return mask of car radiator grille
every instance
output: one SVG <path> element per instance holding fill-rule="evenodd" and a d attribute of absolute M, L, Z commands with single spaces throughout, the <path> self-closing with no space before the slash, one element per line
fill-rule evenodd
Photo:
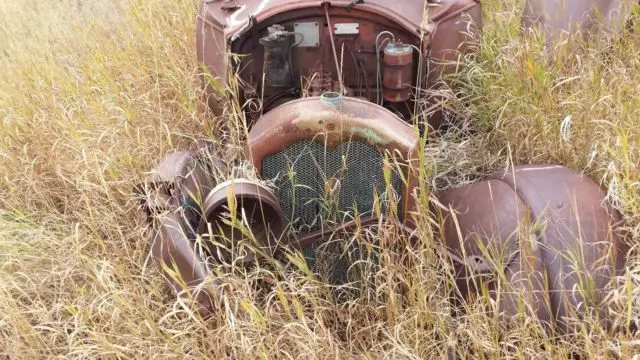
<path fill-rule="evenodd" d="M 383 170 L 384 155 L 375 148 L 365 143 L 357 141 L 344 142 L 331 149 L 326 149 L 323 143 L 311 140 L 302 140 L 291 145 L 283 150 L 264 159 L 262 165 L 262 178 L 273 182 L 276 188 L 276 195 L 283 211 L 295 231 L 299 234 L 304 234 L 318 229 L 328 223 L 339 224 L 352 220 L 356 214 L 361 216 L 374 214 L 375 193 L 381 201 L 381 210 L 383 214 L 388 211 L 389 193 L 395 194 L 396 199 L 401 194 L 402 182 L 400 175 L 394 171 L 391 172 L 390 185 L 394 191 L 388 193 Z M 360 257 L 356 249 L 347 249 L 347 244 L 331 244 L 332 251 L 336 256 L 327 256 L 326 247 L 330 244 L 315 244 L 303 250 L 309 265 L 317 270 L 323 267 L 319 262 L 320 258 L 325 258 L 331 264 L 329 273 L 330 283 L 344 284 L 348 281 L 348 270 L 355 257 Z M 342 247 L 342 252 L 335 246 Z"/>

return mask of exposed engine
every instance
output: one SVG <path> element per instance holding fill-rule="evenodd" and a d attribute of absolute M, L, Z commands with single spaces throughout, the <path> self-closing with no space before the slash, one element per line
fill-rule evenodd
<path fill-rule="evenodd" d="M 425 99 L 423 91 L 437 84 L 443 73 L 455 71 L 455 66 L 443 66 L 443 62 L 457 60 L 458 50 L 465 50 L 467 37 L 472 25 L 481 26 L 480 5 L 474 0 L 417 1 L 407 0 L 393 2 L 381 0 L 353 1 L 301 1 L 215 0 L 202 2 L 197 25 L 198 59 L 204 63 L 211 75 L 225 81 L 229 75 L 228 70 L 239 78 L 243 105 L 248 100 L 258 105 L 246 110 L 250 123 L 255 122 L 259 116 L 284 103 L 304 96 L 317 96 L 326 92 L 335 92 L 344 96 L 361 98 L 385 107 L 408 122 L 415 110 L 415 99 Z M 433 118 L 430 123 L 438 126 L 439 119 Z M 220 105 L 213 100 L 209 102 L 214 108 Z M 224 54 L 238 54 L 232 58 Z"/>

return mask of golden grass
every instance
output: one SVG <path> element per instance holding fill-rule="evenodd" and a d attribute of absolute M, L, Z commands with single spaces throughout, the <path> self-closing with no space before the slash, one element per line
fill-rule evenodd
<path fill-rule="evenodd" d="M 24 1 L 0 0 L 0 247 L 0 357 L 17 358 L 63 357 L 288 358 L 429 358 L 445 356 L 449 346 L 472 358 L 566 358 L 568 354 L 596 357 L 629 358 L 639 351 L 640 342 L 625 333 L 608 334 L 595 325 L 570 338 L 546 339 L 538 323 L 525 317 L 506 330 L 489 314 L 486 302 L 471 303 L 468 315 L 454 320 L 440 289 L 446 281 L 429 250 L 416 255 L 411 269 L 389 267 L 385 270 L 390 280 L 375 290 L 379 298 L 339 305 L 315 278 L 292 271 L 272 275 L 266 268 L 224 275 L 234 293 L 225 302 L 225 309 L 209 323 L 199 319 L 167 292 L 162 279 L 147 257 L 149 249 L 131 190 L 169 149 L 186 147 L 193 139 L 228 138 L 216 130 L 216 120 L 204 111 L 197 76 L 193 24 L 198 0 Z M 484 0 L 485 32 L 479 52 L 461 76 L 461 98 L 446 104 L 468 117 L 468 125 L 428 144 L 437 179 L 433 183 L 440 187 L 467 182 L 512 163 L 559 163 L 584 172 L 609 189 L 609 200 L 622 211 L 634 247 L 640 244 L 640 32 L 638 26 L 613 39 L 609 47 L 602 45 L 570 52 L 563 44 L 558 61 L 547 61 L 539 35 L 522 35 L 519 26 L 519 0 Z M 638 317 L 640 289 L 630 285 L 611 295 L 616 306 Z M 639 264 L 635 257 L 629 261 L 628 284 L 639 284 Z M 265 273 L 276 280 L 269 291 L 254 285 Z M 400 286 L 410 291 L 400 302 Z"/>

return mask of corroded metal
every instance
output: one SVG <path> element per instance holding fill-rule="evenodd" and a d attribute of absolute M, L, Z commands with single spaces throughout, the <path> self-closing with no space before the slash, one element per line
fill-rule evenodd
<path fill-rule="evenodd" d="M 181 296 L 195 299 L 200 313 L 207 317 L 214 309 L 214 298 L 220 294 L 219 283 L 215 280 L 205 284 L 208 273 L 206 264 L 193 245 L 195 237 L 194 224 L 197 214 L 195 203 L 203 198 L 212 188 L 216 178 L 215 172 L 224 171 L 225 165 L 215 160 L 212 165 L 207 161 L 202 161 L 209 149 L 209 143 L 195 143 L 190 150 L 170 153 L 163 159 L 149 176 L 146 185 L 146 196 L 143 206 L 150 225 L 151 253 L 155 263 L 159 266 L 168 284 Z"/>
<path fill-rule="evenodd" d="M 324 145 L 326 152 L 345 142 L 359 141 L 372 147 L 382 154 L 404 165 L 402 169 L 407 180 L 400 195 L 402 200 L 402 214 L 411 213 L 414 209 L 414 199 L 412 194 L 417 184 L 416 166 L 418 146 L 418 138 L 415 130 L 386 109 L 367 101 L 353 98 L 341 97 L 339 102 L 329 104 L 320 97 L 311 97 L 297 100 L 284 104 L 261 117 L 250 131 L 245 150 L 246 157 L 252 161 L 258 172 L 262 173 L 263 162 L 268 157 L 279 152 L 300 141 L 311 140 Z M 371 184 L 364 183 L 359 186 L 367 187 Z"/>
<path fill-rule="evenodd" d="M 322 65 L 318 66 L 319 67 L 311 72 L 315 75 L 310 79 L 309 88 L 310 86 L 309 93 L 312 96 L 320 96 L 324 93 L 330 92 L 334 91 L 333 84 L 331 77 L 331 73 L 325 71 L 323 66 Z"/>
<path fill-rule="evenodd" d="M 244 179 L 224 180 L 224 165 L 214 158 L 205 156 L 207 147 L 198 144 L 189 150 L 169 154 L 156 168 L 148 180 L 147 197 L 144 203 L 149 222 L 153 258 L 174 290 L 183 296 L 196 298 L 201 314 L 206 316 L 215 310 L 216 299 L 222 295 L 221 282 L 210 275 L 210 267 L 218 263 L 229 263 L 247 265 L 256 261 L 263 255 L 276 255 L 283 247 L 299 248 L 310 242 L 321 242 L 326 238 L 357 226 L 367 226 L 376 219 L 375 213 L 365 220 L 357 217 L 303 236 L 287 230 L 289 225 L 274 194 L 261 183 Z M 250 131 L 245 153 L 259 170 L 264 158 L 299 140 L 305 139 L 319 142 L 330 148 L 355 139 L 367 144 L 383 155 L 403 166 L 405 183 L 400 194 L 403 214 L 413 211 L 413 198 L 411 194 L 416 184 L 412 163 L 416 157 L 418 139 L 415 130 L 387 110 L 367 101 L 344 97 L 336 93 L 290 102 L 263 116 Z M 365 182 L 356 185 L 372 191 Z M 409 217 L 405 222 L 411 224 Z"/>
<path fill-rule="evenodd" d="M 386 101 L 393 102 L 401 102 L 409 100 L 411 96 L 411 92 L 413 59 L 413 48 L 409 45 L 393 42 L 385 47 L 383 61 L 383 97 Z"/>
<path fill-rule="evenodd" d="M 223 182 L 214 188 L 208 196 L 204 204 L 204 213 L 199 222 L 198 231 L 201 235 L 206 248 L 209 255 L 221 262 L 232 262 L 232 254 L 236 255 L 237 262 L 247 264 L 252 263 L 259 258 L 259 251 L 270 253 L 280 246 L 285 245 L 288 241 L 283 237 L 286 227 L 286 221 L 271 190 L 258 182 L 245 179 L 234 179 Z"/>
<path fill-rule="evenodd" d="M 405 157 L 409 158 L 417 148 L 417 135 L 414 129 L 401 121 L 391 112 L 367 101 L 353 98 L 344 97 L 338 106 L 329 106 L 322 102 L 320 97 L 310 97 L 293 101 L 283 105 L 264 115 L 250 131 L 245 150 L 245 155 L 252 161 L 259 171 L 261 167 L 261 161 L 265 156 L 276 152 L 299 140 L 312 138 L 325 144 L 329 149 L 351 138 L 358 138 L 372 145 L 393 153 L 397 151 Z"/>
<path fill-rule="evenodd" d="M 207 72 L 202 77 L 206 85 L 210 106 L 215 109 L 221 107 L 220 91 L 227 83 L 230 71 L 241 80 L 241 87 L 258 90 L 239 95 L 257 98 L 263 103 L 263 110 L 248 114 L 251 121 L 278 105 L 297 98 L 308 90 L 314 95 L 327 91 L 339 91 L 348 96 L 358 96 L 373 102 L 378 102 L 383 93 L 382 76 L 377 75 L 382 65 L 384 47 L 392 36 L 396 42 L 410 45 L 418 49 L 412 56 L 413 65 L 405 68 L 402 76 L 403 90 L 386 96 L 396 102 L 387 105 L 401 114 L 408 120 L 411 114 L 407 113 L 413 99 L 405 81 L 415 88 L 420 78 L 420 88 L 425 89 L 437 85 L 443 73 L 457 72 L 456 62 L 460 51 L 469 51 L 470 30 L 481 27 L 480 3 L 473 0 L 444 0 L 434 3 L 427 1 L 401 0 L 397 1 L 373 0 L 355 3 L 351 0 L 253 0 L 211 1 L 203 0 L 198 11 L 196 30 L 197 57 Z M 270 50 L 258 45 L 276 25 L 286 37 L 289 46 L 279 46 L 278 54 L 289 53 L 279 58 L 278 74 L 269 74 Z M 262 81 L 277 78 L 279 85 L 289 81 L 284 75 L 287 61 L 294 81 L 289 88 L 276 89 Z M 228 53 L 241 55 L 231 60 Z M 341 86 L 332 86 L 335 81 Z"/>
<path fill-rule="evenodd" d="M 612 279 L 624 270 L 627 249 L 619 233 L 620 215 L 604 202 L 604 191 L 590 179 L 562 166 L 519 166 L 510 171 L 494 173 L 485 181 L 437 193 L 440 204 L 440 229 L 444 240 L 443 248 L 452 261 L 460 301 L 486 291 L 496 300 L 503 319 L 509 319 L 523 312 L 538 318 L 549 331 L 569 332 L 575 329 L 570 319 L 578 319 L 588 311 L 595 311 L 605 327 L 610 325 L 606 307 L 602 302 Z M 363 215 L 306 233 L 292 231 L 274 192 L 259 182 L 242 179 L 224 180 L 212 172 L 212 167 L 225 167 L 214 160 L 198 161 L 203 151 L 201 146 L 188 151 L 169 154 L 159 165 L 149 179 L 149 192 L 145 206 L 151 225 L 151 252 L 170 285 L 182 296 L 194 298 L 199 305 L 199 311 L 206 316 L 215 310 L 216 299 L 223 295 L 221 282 L 210 274 L 210 267 L 216 263 L 251 264 L 264 255 L 277 257 L 281 249 L 308 249 L 363 227 L 376 226 L 384 216 L 393 223 L 394 214 L 377 214 Z M 338 97 L 339 101 L 327 103 L 318 98 L 307 98 L 291 102 L 262 117 L 250 131 L 245 154 L 259 170 L 265 158 L 300 140 L 316 141 L 328 147 L 334 147 L 354 139 L 365 142 L 406 165 L 405 179 L 398 211 L 410 215 L 414 210 L 415 175 L 411 171 L 418 139 L 411 128 L 386 110 L 367 101 Z M 399 227 L 411 241 L 417 241 L 412 219 L 409 215 Z M 307 163 L 308 168 L 321 164 Z"/>
<path fill-rule="evenodd" d="M 263 247 L 276 249 L 270 241 L 281 238 L 286 227 L 270 190 L 257 182 L 239 179 L 219 183 L 222 178 L 219 173 L 225 171 L 225 166 L 220 161 L 210 157 L 204 158 L 205 144 L 198 143 L 191 150 L 172 153 L 166 156 L 151 174 L 147 182 L 146 200 L 142 203 L 150 223 L 151 256 L 162 272 L 168 284 L 180 295 L 197 301 L 199 313 L 208 317 L 215 309 L 216 300 L 222 293 L 220 281 L 211 277 L 209 271 L 210 265 L 231 260 L 230 254 L 238 255 L 238 263 L 248 263 L 257 259 L 252 249 Z M 255 240 L 257 247 L 251 248 L 250 240 Z"/>
<path fill-rule="evenodd" d="M 453 261 L 457 284 L 463 299 L 478 293 L 485 287 L 498 302 L 500 311 L 507 319 L 517 315 L 524 305 L 530 315 L 535 315 L 549 330 L 570 331 L 573 325 L 568 319 L 581 317 L 586 312 L 596 308 L 604 325 L 608 325 L 606 306 L 601 306 L 610 281 L 624 270 L 624 260 L 627 250 L 619 234 L 620 215 L 604 202 L 605 195 L 602 189 L 590 179 L 562 166 L 519 166 L 512 171 L 493 173 L 487 181 L 441 192 L 438 197 L 445 209 L 441 227 L 448 253 Z M 501 288 L 497 286 L 499 276 L 504 276 Z"/>
<path fill-rule="evenodd" d="M 205 317 L 210 315 L 215 309 L 215 298 L 221 296 L 220 283 L 215 280 L 207 284 L 205 282 L 209 272 L 204 260 L 197 252 L 188 234 L 183 217 L 179 213 L 174 211 L 166 215 L 156 217 L 156 221 L 153 225 L 151 232 L 151 255 L 163 274 L 166 281 L 176 293 L 186 298 L 192 298 L 197 301 L 198 311 Z"/>

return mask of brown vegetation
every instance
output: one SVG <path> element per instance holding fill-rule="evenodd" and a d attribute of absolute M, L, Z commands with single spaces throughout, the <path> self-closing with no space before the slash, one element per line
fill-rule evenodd
<path fill-rule="evenodd" d="M 388 280 L 375 289 L 377 296 L 342 304 L 327 294 L 326 287 L 311 275 L 292 270 L 275 273 L 267 268 L 224 274 L 231 293 L 217 317 L 205 323 L 170 293 L 148 257 L 149 248 L 132 189 L 168 150 L 187 147 L 194 139 L 214 139 L 228 141 L 231 154 L 239 146 L 237 138 L 220 132 L 215 118 L 205 111 L 198 81 L 193 26 L 197 0 L 25 1 L 0 0 L 0 311 L 0 357 L 19 358 L 61 357 L 290 358 L 439 358 L 452 348 L 468 358 L 566 358 L 570 353 L 590 357 L 629 358 L 640 351 L 640 340 L 625 332 L 607 333 L 588 317 L 581 332 L 571 337 L 548 338 L 539 323 L 525 314 L 506 327 L 489 313 L 491 303 L 482 298 L 470 305 L 466 315 L 454 319 L 443 290 L 451 279 L 439 269 L 440 259 L 428 251 L 417 255 L 410 268 L 388 265 L 381 270 Z M 588 48 L 573 38 L 556 46 L 554 60 L 548 61 L 543 35 L 520 30 L 521 0 L 483 0 L 485 30 L 476 56 L 465 59 L 467 69 L 455 79 L 462 85 L 459 94 L 444 104 L 463 119 L 462 126 L 427 144 L 426 160 L 434 174 L 432 186 L 440 187 L 472 182 L 494 170 L 521 163 L 559 163 L 585 173 L 608 189 L 608 200 L 622 212 L 632 247 L 640 246 L 640 33 L 635 25 L 606 43 L 596 41 Z M 623 323 L 640 314 L 640 266 L 633 248 L 625 285 L 610 294 L 608 303 Z M 271 278 L 269 287 L 256 286 L 256 279 Z"/>

